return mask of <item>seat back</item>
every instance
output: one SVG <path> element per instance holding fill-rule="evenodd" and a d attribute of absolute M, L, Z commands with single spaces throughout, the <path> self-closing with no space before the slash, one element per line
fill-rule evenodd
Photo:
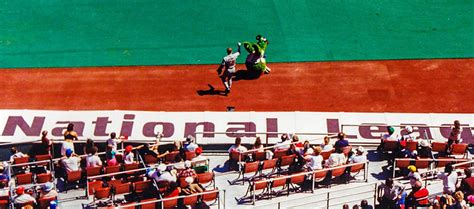
<path fill-rule="evenodd" d="M 135 192 L 140 193 L 141 193 L 145 191 L 151 187 L 151 180 L 146 180 L 148 181 L 138 181 L 133 183 L 133 187 Z"/>
<path fill-rule="evenodd" d="M 0 200 L 0 209 L 8 209 L 9 207 L 9 201 L 7 200 Z"/>
<path fill-rule="evenodd" d="M 122 166 L 118 165 L 114 165 L 116 166 L 109 166 L 105 167 L 105 172 L 106 174 L 120 172 L 120 167 Z"/>
<path fill-rule="evenodd" d="M 415 167 L 418 169 L 424 168 L 428 168 L 431 162 L 431 160 L 427 158 L 422 158 L 424 159 L 415 160 Z"/>
<path fill-rule="evenodd" d="M 295 155 L 290 155 L 286 156 L 282 156 L 281 159 L 280 163 L 280 167 L 284 166 L 288 166 L 293 164 L 295 160 Z"/>
<path fill-rule="evenodd" d="M 50 173 L 40 173 L 42 174 L 38 174 L 36 175 L 37 183 L 43 183 L 50 182 L 52 179 L 52 174 Z"/>
<path fill-rule="evenodd" d="M 131 192 L 131 184 L 130 182 L 126 182 L 124 183 L 120 183 L 113 185 L 115 195 L 116 194 L 127 194 Z"/>
<path fill-rule="evenodd" d="M 278 178 L 273 179 L 272 186 L 271 185 L 272 188 L 275 187 L 285 186 L 287 181 L 287 178 L 280 177 L 276 177 Z"/>
<path fill-rule="evenodd" d="M 13 164 L 19 164 L 28 163 L 29 161 L 29 157 L 25 156 L 27 157 L 18 157 L 14 158 L 14 160 Z"/>
<path fill-rule="evenodd" d="M 102 187 L 102 181 L 95 181 L 91 182 L 88 182 L 88 194 L 91 195 L 93 194 L 95 190 Z"/>
<path fill-rule="evenodd" d="M 217 190 L 212 190 L 208 191 L 205 192 L 211 192 L 207 194 L 203 194 L 202 197 L 202 201 L 204 202 L 208 202 L 216 200 L 219 194 L 219 191 Z"/>
<path fill-rule="evenodd" d="M 282 158 L 282 157 L 287 155 L 287 151 L 289 150 L 286 149 L 284 150 L 276 150 L 274 153 L 273 159 L 274 158 L 278 158 L 278 159 Z"/>
<path fill-rule="evenodd" d="M 254 181 L 255 189 L 255 190 L 259 190 L 267 188 L 268 184 L 269 183 L 265 180 L 261 180 L 259 181 Z"/>
<path fill-rule="evenodd" d="M 397 159 L 395 165 L 398 168 L 407 168 L 410 164 L 412 160 L 413 159 Z"/>
<path fill-rule="evenodd" d="M 264 170 L 272 168 L 270 169 L 272 169 L 276 167 L 277 163 L 277 159 L 271 159 L 269 160 L 264 160 L 263 163 L 262 169 Z"/>
<path fill-rule="evenodd" d="M 163 208 L 173 208 L 177 207 L 178 201 L 178 199 L 176 198 L 174 199 L 168 200 L 164 200 L 162 204 L 163 204 Z"/>
<path fill-rule="evenodd" d="M 154 157 L 153 155 L 147 154 L 144 158 L 145 164 L 149 165 L 152 164 L 156 164 L 158 162 L 158 158 Z"/>
<path fill-rule="evenodd" d="M 329 158 L 332 153 L 332 151 L 324 151 L 319 154 L 323 157 L 323 161 L 324 160 L 330 159 Z"/>
<path fill-rule="evenodd" d="M 126 164 L 124 165 L 124 169 L 125 171 L 138 169 L 139 167 L 139 163 L 135 163 L 137 162 L 130 164 Z"/>
<path fill-rule="evenodd" d="M 290 179 L 290 183 L 295 184 L 300 184 L 304 182 L 305 178 L 305 174 L 295 174 L 293 175 L 292 175 Z"/>
<path fill-rule="evenodd" d="M 411 151 L 417 150 L 418 142 L 416 141 L 407 141 L 406 148 L 407 149 Z"/>
<path fill-rule="evenodd" d="M 94 195 L 95 199 L 103 199 L 110 198 L 111 193 L 110 192 L 110 187 L 99 187 L 94 190 Z"/>
<path fill-rule="evenodd" d="M 44 198 L 39 198 L 38 200 L 38 204 L 40 209 L 46 209 L 50 206 L 50 202 L 56 200 L 56 197 L 52 197 L 46 198 L 42 197 Z"/>
<path fill-rule="evenodd" d="M 260 161 L 266 160 L 266 153 L 264 152 L 255 152 L 255 160 Z"/>
<path fill-rule="evenodd" d="M 336 168 L 332 169 L 332 177 L 335 178 L 333 177 L 338 177 L 344 174 L 346 168 L 344 167 L 339 167 L 341 168 Z"/>
<path fill-rule="evenodd" d="M 100 175 L 102 170 L 102 166 L 98 166 L 100 167 L 87 167 L 86 169 L 86 173 L 88 177 L 93 176 Z"/>
<path fill-rule="evenodd" d="M 207 172 L 203 173 L 197 174 L 198 182 L 201 184 L 205 184 L 210 182 L 213 181 L 214 177 L 214 173 L 212 172 Z"/>
<path fill-rule="evenodd" d="M 197 204 L 198 200 L 198 196 L 186 196 L 188 197 L 184 197 L 183 200 L 183 204 L 187 206 L 195 206 Z"/>
<path fill-rule="evenodd" d="M 244 155 L 239 152 L 235 151 L 232 151 L 230 154 L 230 158 L 235 161 L 238 162 L 244 161 Z"/>
<path fill-rule="evenodd" d="M 246 173 L 254 173 L 258 171 L 259 167 L 260 161 L 256 161 L 254 162 L 249 162 L 245 163 L 243 172 Z"/>
<path fill-rule="evenodd" d="M 178 151 L 173 151 L 169 153 L 165 156 L 165 160 L 167 163 L 171 163 L 175 162 L 176 157 L 181 153 Z"/>
<path fill-rule="evenodd" d="M 156 199 L 155 198 L 151 198 L 149 199 L 145 199 L 140 202 L 142 203 L 146 203 L 142 205 L 139 207 L 142 209 L 155 209 L 156 207 L 156 202 L 152 202 L 152 201 L 156 201 Z M 150 203 L 147 203 L 148 202 Z"/>
<path fill-rule="evenodd" d="M 192 160 L 195 156 L 196 158 L 196 156 L 195 152 L 187 151 L 185 153 L 185 160 Z"/>
<path fill-rule="evenodd" d="M 445 142 L 439 142 L 433 141 L 431 144 L 432 148 L 432 151 L 438 152 L 442 152 L 446 151 L 446 149 L 447 143 Z"/>
<path fill-rule="evenodd" d="M 454 155 L 461 155 L 466 153 L 468 146 L 468 144 L 453 144 L 452 152 L 450 152 Z"/>
<path fill-rule="evenodd" d="M 398 141 L 396 140 L 384 140 L 384 146 L 383 150 L 386 151 L 393 151 L 397 150 L 398 146 Z"/>
<path fill-rule="evenodd" d="M 157 181 L 156 183 L 158 188 L 160 192 L 165 192 L 168 188 L 169 183 L 170 182 L 166 181 L 162 180 L 164 181 Z"/>
<path fill-rule="evenodd" d="M 45 154 L 47 155 L 36 155 L 35 158 L 36 161 L 51 160 L 52 158 L 53 157 L 49 154 Z M 47 166 L 48 164 L 46 161 L 45 163 L 40 163 L 36 165 L 38 166 Z"/>
<path fill-rule="evenodd" d="M 33 181 L 33 174 L 31 173 L 27 173 L 23 174 L 20 174 L 16 175 L 17 183 L 19 185 L 27 184 L 31 184 Z"/>
<path fill-rule="evenodd" d="M 318 170 L 320 171 L 315 171 L 313 175 L 314 181 L 319 181 L 325 178 L 327 174 L 328 171 L 326 170 Z"/>
<path fill-rule="evenodd" d="M 354 173 L 359 172 L 359 171 L 364 169 L 365 165 L 366 164 L 354 164 L 356 165 L 352 165 L 351 168 L 351 172 Z"/>

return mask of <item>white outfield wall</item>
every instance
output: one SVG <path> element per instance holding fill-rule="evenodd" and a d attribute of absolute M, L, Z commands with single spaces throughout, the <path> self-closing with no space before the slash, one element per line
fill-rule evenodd
<path fill-rule="evenodd" d="M 107 139 L 110 132 L 115 132 L 119 135 L 125 135 L 131 140 L 155 139 L 154 135 L 159 131 L 165 134 L 164 141 L 182 139 L 187 135 L 197 132 L 236 132 L 227 134 L 197 134 L 198 142 L 204 144 L 233 143 L 236 133 L 249 132 L 290 133 L 336 133 L 340 131 L 343 124 L 354 124 L 363 126 L 344 126 L 343 131 L 348 134 L 351 142 L 378 143 L 380 134 L 386 131 L 386 124 L 393 125 L 399 125 L 397 132 L 406 125 L 412 125 L 417 133 L 424 138 L 430 138 L 440 140 L 446 139 L 451 128 L 447 127 L 427 127 L 431 126 L 449 126 L 455 120 L 460 120 L 464 127 L 462 134 L 463 141 L 469 143 L 474 142 L 471 126 L 474 122 L 474 114 L 402 113 L 359 113 L 337 112 L 159 112 L 137 111 L 55 111 L 33 110 L 0 110 L 0 142 L 18 142 L 35 140 L 39 139 L 42 130 L 48 130 L 51 138 L 61 138 L 65 128 L 69 122 L 75 123 L 75 129 L 79 134 L 81 139 L 91 138 L 96 139 Z M 244 143 L 252 143 L 256 134 L 246 134 L 243 138 Z M 300 134 L 300 140 L 319 138 L 319 136 Z M 269 143 L 278 142 L 278 136 L 272 133 L 269 137 Z M 260 135 L 265 141 L 265 135 Z M 363 125 L 368 123 L 377 125 Z"/>

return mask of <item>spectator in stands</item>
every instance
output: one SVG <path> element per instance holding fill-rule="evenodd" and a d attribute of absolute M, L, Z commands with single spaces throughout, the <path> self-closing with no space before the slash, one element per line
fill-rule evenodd
<path fill-rule="evenodd" d="M 106 152 L 106 160 L 107 166 L 114 166 L 119 164 L 117 160 L 115 154 L 116 156 L 116 152 L 117 151 L 113 150 L 113 148 L 109 146 L 109 147 L 105 148 L 107 149 Z"/>
<path fill-rule="evenodd" d="M 446 148 L 446 152 L 449 153 L 451 152 L 453 143 L 454 144 L 457 144 L 462 142 L 461 134 L 462 130 L 460 123 L 457 119 L 456 121 L 455 119 L 453 127 L 451 129 L 450 135 L 449 135 L 447 144 Z"/>
<path fill-rule="evenodd" d="M 207 172 L 208 170 L 208 158 L 202 156 L 202 148 L 200 147 L 195 150 L 196 157 L 192 159 L 193 167 L 196 172 L 199 173 Z"/>
<path fill-rule="evenodd" d="M 411 166 L 408 166 L 409 173 L 408 176 L 409 181 L 410 179 L 410 184 L 412 188 L 414 187 L 416 182 L 422 182 L 422 180 L 421 176 L 419 172 L 417 172 L 417 168 L 413 165 L 409 165 Z"/>
<path fill-rule="evenodd" d="M 275 150 L 286 150 L 290 148 L 290 145 L 291 143 L 289 139 L 288 134 L 282 134 L 281 138 L 281 142 L 277 143 L 275 146 Z"/>
<path fill-rule="evenodd" d="M 446 194 L 452 195 L 455 192 L 456 188 L 457 180 L 458 176 L 456 172 L 456 171 L 453 170 L 453 167 L 451 163 L 450 163 L 446 165 L 445 168 L 444 172 L 440 173 L 437 174 L 437 178 L 441 179 L 443 182 L 443 193 Z"/>
<path fill-rule="evenodd" d="M 246 152 L 247 150 L 247 148 L 242 145 L 241 144 L 241 139 L 240 137 L 236 137 L 235 142 L 235 144 L 231 146 L 228 150 L 229 153 L 234 152 Z"/>
<path fill-rule="evenodd" d="M 456 209 L 467 209 L 468 207 L 467 203 L 466 202 L 464 199 L 464 194 L 460 191 L 458 191 L 454 193 L 454 197 L 455 201 L 453 205 L 453 208 Z"/>
<path fill-rule="evenodd" d="M 381 135 L 381 142 L 377 149 L 379 150 L 383 150 L 384 146 L 386 140 L 397 140 L 398 137 L 395 134 L 395 129 L 391 126 L 387 126 L 387 132 L 389 133 Z"/>
<path fill-rule="evenodd" d="M 326 167 L 336 167 L 342 165 L 343 165 L 346 163 L 346 159 L 342 149 L 336 149 L 336 152 L 331 153 L 331 154 L 327 160 L 326 161 Z"/>
<path fill-rule="evenodd" d="M 66 130 L 63 135 L 65 140 L 69 139 L 70 140 L 78 140 L 78 135 L 76 131 L 74 131 L 74 124 L 70 123 L 69 123 L 66 129 Z"/>
<path fill-rule="evenodd" d="M 178 176 L 179 178 L 184 177 L 190 177 L 197 178 L 197 174 L 195 170 L 192 168 L 192 164 L 191 161 L 188 160 L 184 162 L 184 165 L 185 169 L 180 171 L 178 174 Z"/>
<path fill-rule="evenodd" d="M 313 155 L 307 155 L 305 158 L 306 161 L 308 161 L 307 165 L 308 170 L 315 170 L 322 169 L 324 159 L 323 158 L 320 154 L 322 150 L 321 147 L 318 146 L 313 148 L 314 152 Z"/>
<path fill-rule="evenodd" d="M 149 172 L 149 177 L 153 178 L 154 180 L 158 182 L 159 181 L 176 182 L 177 178 L 176 175 L 175 175 L 169 171 L 167 171 L 167 166 L 163 164 L 161 164 L 156 168 L 155 172 Z"/>
<path fill-rule="evenodd" d="M 92 153 L 93 149 L 95 146 L 94 141 L 92 139 L 88 138 L 85 145 L 83 149 L 84 149 L 84 153 L 87 154 L 88 154 Z"/>
<path fill-rule="evenodd" d="M 40 195 L 40 198 L 49 198 L 56 197 L 58 196 L 58 192 L 54 189 L 54 184 L 52 182 L 48 182 L 44 184 L 43 183 Z"/>
<path fill-rule="evenodd" d="M 47 134 L 48 136 L 48 131 L 44 130 L 45 131 L 42 131 L 41 143 L 35 149 L 37 155 L 45 155 L 50 154 L 51 146 L 52 146 L 52 142 L 48 139 Z"/>
<path fill-rule="evenodd" d="M 422 184 L 420 181 L 416 181 L 416 182 L 412 188 L 412 191 L 409 193 L 405 202 L 405 206 L 408 208 L 425 207 L 429 207 L 430 205 L 428 198 L 429 196 L 429 192 L 426 188 L 422 188 Z"/>
<path fill-rule="evenodd" d="M 8 181 L 0 181 L 0 197 L 2 197 L 9 196 L 10 194 L 10 189 L 7 187 L 6 187 L 8 183 Z"/>
<path fill-rule="evenodd" d="M 359 209 L 359 206 L 357 205 L 353 205 L 352 209 Z"/>
<path fill-rule="evenodd" d="M 390 179 L 386 179 L 385 183 L 380 185 L 379 185 L 377 194 L 379 195 L 377 199 L 380 205 L 380 208 L 388 209 L 392 209 L 396 208 L 396 204 L 398 200 L 401 196 L 405 188 L 403 185 L 393 181 L 393 179 L 389 178 Z"/>
<path fill-rule="evenodd" d="M 472 177 L 472 173 L 471 168 L 465 168 L 464 171 L 466 177 L 465 178 L 461 180 L 460 186 L 459 190 L 465 193 L 465 196 L 474 195 L 474 177 Z"/>
<path fill-rule="evenodd" d="M 14 158 L 27 157 L 29 156 L 25 154 L 20 151 L 18 151 L 16 147 L 11 147 L 10 152 L 11 150 L 10 162 L 12 163 L 14 162 Z"/>
<path fill-rule="evenodd" d="M 195 152 L 195 148 L 196 150 L 199 146 L 195 143 L 195 137 L 191 136 L 193 135 L 188 135 L 186 138 L 186 142 L 184 144 L 184 150 L 187 151 L 191 152 Z"/>
<path fill-rule="evenodd" d="M 157 151 L 158 150 L 157 147 L 159 147 L 159 143 L 158 143 L 150 148 L 150 145 L 146 143 L 146 144 L 138 146 L 137 148 L 140 156 L 141 156 L 142 159 L 145 159 L 145 155 L 150 155 L 156 158 L 161 158 L 165 156 L 170 152 L 168 151 L 164 152 L 166 153 L 160 154 L 158 153 L 153 150 L 153 149 L 155 146 Z"/>
<path fill-rule="evenodd" d="M 29 194 L 26 193 L 24 187 L 22 186 L 20 186 L 16 188 L 16 195 L 13 199 L 14 204 L 23 204 L 27 203 L 32 202 L 36 204 L 36 199 Z"/>
<path fill-rule="evenodd" d="M 189 195 L 193 194 L 200 193 L 204 192 L 205 190 L 202 185 L 198 184 L 199 183 L 194 183 L 194 178 L 192 177 L 186 177 L 185 180 L 188 185 L 186 187 L 182 187 L 181 192 L 181 194 L 185 195 Z"/>
<path fill-rule="evenodd" d="M 64 134 L 64 141 L 62 142 L 61 151 L 61 155 L 64 156 L 66 155 L 66 150 L 71 149 L 74 153 L 74 145 L 73 140 L 77 140 L 77 133 L 73 130 L 74 126 L 71 122 L 70 124 L 68 124 L 67 128 Z"/>
<path fill-rule="evenodd" d="M 333 150 L 334 147 L 330 144 L 330 138 L 329 136 L 325 136 L 324 139 L 324 143 L 321 145 L 322 151 L 329 151 Z"/>
<path fill-rule="evenodd" d="M 117 133 L 113 132 L 110 134 L 110 138 L 107 141 L 107 146 L 112 149 L 111 150 L 116 152 L 118 148 L 118 143 L 120 143 L 123 141 L 121 140 L 116 138 L 116 134 Z"/>
<path fill-rule="evenodd" d="M 410 140 L 415 141 L 416 139 L 415 132 L 414 134 L 412 126 L 407 126 L 404 128 L 404 132 L 403 130 L 401 134 L 401 140 L 406 140 L 406 141 Z"/>
<path fill-rule="evenodd" d="M 311 147 L 311 145 L 309 141 L 307 140 L 303 142 L 303 147 L 304 148 L 300 149 L 300 154 L 304 156 L 313 155 L 314 151 L 313 147 Z"/>
<path fill-rule="evenodd" d="M 367 161 L 367 157 L 365 151 L 365 149 L 363 147 L 359 146 L 356 150 L 356 154 L 351 156 L 349 159 L 349 163 L 358 163 L 365 162 Z"/>
<path fill-rule="evenodd" d="M 423 140 L 423 139 L 419 141 L 419 145 L 420 145 L 418 149 L 418 158 L 429 158 L 434 159 L 434 157 L 432 153 L 431 144 L 427 141 L 429 140 Z"/>
<path fill-rule="evenodd" d="M 133 164 L 135 161 L 135 159 L 133 151 L 133 147 L 131 145 L 127 145 L 125 149 L 124 156 L 124 164 Z"/>
<path fill-rule="evenodd" d="M 261 138 L 260 137 L 256 137 L 254 144 L 252 148 L 252 150 L 256 150 L 258 152 L 264 152 L 264 147 L 261 141 Z"/>
<path fill-rule="evenodd" d="M 349 205 L 348 204 L 344 204 L 343 207 L 343 209 L 349 209 Z"/>
<path fill-rule="evenodd" d="M 0 164 L 0 182 L 7 182 L 9 181 L 9 177 L 8 174 L 5 173 L 5 168 L 4 166 Z"/>
<path fill-rule="evenodd" d="M 360 204 L 361 208 L 362 209 L 373 209 L 373 206 L 369 205 L 367 200 L 362 200 Z"/>
<path fill-rule="evenodd" d="M 91 152 L 87 155 L 86 160 L 86 167 L 100 167 L 102 166 L 102 162 L 97 153 L 98 152 L 98 148 L 97 147 L 93 147 Z"/>
<path fill-rule="evenodd" d="M 180 189 L 178 187 L 176 182 L 169 182 L 168 188 L 164 193 L 164 198 L 170 198 L 179 196 L 180 192 Z"/>
<path fill-rule="evenodd" d="M 66 158 L 64 158 L 62 159 L 62 163 L 67 172 L 80 170 L 80 164 L 81 158 L 77 157 L 77 156 L 71 149 L 67 149 L 69 150 L 66 150 Z"/>
<path fill-rule="evenodd" d="M 338 139 L 335 144 L 335 146 L 334 146 L 336 150 L 341 149 L 341 150 L 346 147 L 350 145 L 349 144 L 348 140 L 344 139 L 346 138 L 346 134 L 342 132 L 341 132 L 339 133 L 338 134 Z"/>
<path fill-rule="evenodd" d="M 293 135 L 291 144 L 292 143 L 296 145 L 295 146 L 299 149 L 303 148 L 304 144 L 303 146 L 303 143 L 300 142 L 299 139 L 298 135 L 294 134 L 296 135 Z"/>

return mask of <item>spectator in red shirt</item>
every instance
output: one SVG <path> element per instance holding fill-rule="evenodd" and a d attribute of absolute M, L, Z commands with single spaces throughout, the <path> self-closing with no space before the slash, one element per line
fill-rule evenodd
<path fill-rule="evenodd" d="M 185 161 L 184 163 L 185 169 L 179 172 L 178 177 L 190 177 L 197 178 L 197 176 L 196 172 L 192 167 L 191 169 L 192 164 L 191 161 Z"/>
<path fill-rule="evenodd" d="M 470 168 L 466 168 L 465 167 L 464 172 L 466 176 L 465 178 L 461 180 L 460 188 L 459 189 L 464 193 L 466 197 L 470 195 L 474 195 L 474 177 L 472 177 L 472 172 Z"/>
<path fill-rule="evenodd" d="M 428 198 L 429 194 L 429 192 L 426 188 L 422 188 L 422 183 L 418 181 L 417 181 L 413 187 L 412 186 L 412 190 L 410 193 L 407 197 L 406 206 L 408 208 L 424 207 L 428 207 L 430 206 Z"/>

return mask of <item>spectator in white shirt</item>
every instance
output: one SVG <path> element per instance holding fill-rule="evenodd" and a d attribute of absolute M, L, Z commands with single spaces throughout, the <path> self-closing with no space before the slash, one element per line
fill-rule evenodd
<path fill-rule="evenodd" d="M 247 148 L 241 145 L 241 139 L 240 137 L 236 137 L 235 142 L 235 144 L 231 146 L 228 150 L 228 153 L 235 152 L 246 152 L 247 150 Z"/>
<path fill-rule="evenodd" d="M 324 168 L 322 167 L 324 159 L 323 158 L 320 154 L 322 150 L 321 147 L 318 146 L 313 148 L 313 155 L 307 155 L 305 158 L 306 161 L 310 161 L 305 165 L 311 170 L 316 170 Z"/>
<path fill-rule="evenodd" d="M 334 147 L 330 144 L 330 138 L 327 136 L 324 137 L 324 143 L 320 146 L 322 147 L 322 151 L 329 151 L 333 150 Z"/>
<path fill-rule="evenodd" d="M 282 141 L 276 144 L 275 146 L 275 150 L 286 150 L 290 148 L 291 141 L 290 140 L 288 136 L 288 134 L 282 134 L 281 139 Z"/>
<path fill-rule="evenodd" d="M 131 145 L 127 145 L 129 146 L 126 146 L 124 156 L 124 163 L 127 164 L 131 164 L 135 162 L 134 158 L 133 147 Z"/>
<path fill-rule="evenodd" d="M 20 151 L 18 151 L 16 147 L 11 147 L 11 149 L 10 150 L 12 155 L 10 157 L 10 162 L 12 163 L 14 162 L 14 158 L 28 157 L 26 156 L 29 156 L 25 154 Z"/>
<path fill-rule="evenodd" d="M 365 149 L 363 147 L 359 146 L 356 150 L 356 154 L 351 156 L 349 159 L 349 163 L 358 163 L 365 162 L 367 161 L 367 157 L 365 151 Z"/>
<path fill-rule="evenodd" d="M 344 154 L 343 153 L 342 149 L 337 149 L 336 152 L 332 153 L 329 157 L 326 162 L 326 167 L 336 167 L 342 165 L 343 165 L 346 163 L 346 159 Z"/>
<path fill-rule="evenodd" d="M 405 140 L 409 140 L 414 141 L 416 140 L 415 132 L 414 134 L 413 129 L 411 126 L 406 126 L 404 130 L 404 134 L 403 132 L 402 135 L 401 139 Z"/>
<path fill-rule="evenodd" d="M 98 155 L 97 156 L 98 148 L 94 146 L 89 154 L 87 155 L 86 160 L 86 167 L 98 167 L 102 166 L 102 162 Z"/>
<path fill-rule="evenodd" d="M 80 170 L 79 164 L 80 165 L 81 158 L 80 158 L 76 156 L 75 155 L 71 149 L 67 149 L 69 150 L 66 150 L 66 158 L 62 159 L 62 162 L 64 167 L 68 172 L 72 171 L 76 171 Z"/>
<path fill-rule="evenodd" d="M 156 171 L 154 172 L 150 172 L 148 176 L 154 179 L 158 182 L 159 181 L 175 182 L 177 181 L 177 177 L 169 171 L 165 170 L 167 169 L 167 166 L 163 164 L 160 164 L 156 169 Z"/>
<path fill-rule="evenodd" d="M 116 133 L 114 132 L 113 131 L 110 135 L 110 137 L 107 141 L 107 146 L 111 148 L 112 151 L 117 151 L 118 146 L 119 145 L 117 144 L 121 142 L 122 141 L 116 138 Z"/>
<path fill-rule="evenodd" d="M 313 147 L 311 147 L 311 145 L 307 139 L 303 144 L 303 148 L 301 149 L 300 150 L 300 154 L 305 156 L 312 155 L 313 155 L 314 151 Z"/>
<path fill-rule="evenodd" d="M 454 171 L 452 164 L 447 164 L 443 173 L 439 173 L 437 174 L 437 178 L 441 179 L 443 182 L 443 193 L 446 194 L 452 195 L 455 192 L 456 188 L 457 180 L 458 176 L 456 172 L 457 171 Z"/>
<path fill-rule="evenodd" d="M 23 186 L 20 186 L 16 188 L 16 195 L 13 200 L 14 203 L 17 204 L 24 204 L 29 202 L 36 203 L 36 199 L 30 195 L 26 193 L 25 194 L 25 190 Z"/>
<path fill-rule="evenodd" d="M 410 180 L 410 184 L 412 188 L 414 187 L 417 181 L 422 182 L 422 180 L 421 176 L 419 172 L 417 172 L 417 168 L 413 165 L 411 165 L 407 167 L 409 171 L 410 171 L 408 175 L 408 179 Z"/>
<path fill-rule="evenodd" d="M 65 141 L 62 142 L 61 151 L 61 155 L 64 156 L 66 155 L 66 150 L 70 149 L 71 150 L 74 152 L 74 144 L 72 139 L 66 138 L 65 137 Z"/>
<path fill-rule="evenodd" d="M 195 142 L 195 138 L 193 136 L 189 135 L 186 138 L 186 144 L 185 142 L 184 147 L 185 151 L 194 152 L 195 152 L 195 149 L 199 147 Z"/>

